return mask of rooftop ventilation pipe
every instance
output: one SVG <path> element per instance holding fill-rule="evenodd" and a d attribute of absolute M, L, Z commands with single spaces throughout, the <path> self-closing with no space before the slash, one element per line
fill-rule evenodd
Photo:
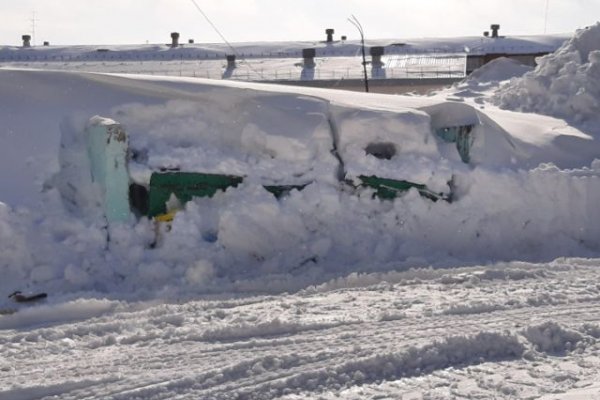
<path fill-rule="evenodd" d="M 230 79 L 233 75 L 234 72 L 236 68 L 236 64 L 235 59 L 236 61 L 236 55 L 230 54 L 232 55 L 226 55 L 227 64 L 226 68 L 223 73 L 222 78 L 223 79 Z"/>
<path fill-rule="evenodd" d="M 372 65 L 375 66 L 379 66 L 379 67 L 383 64 L 381 60 L 381 58 L 384 54 L 384 47 L 380 46 L 370 47 L 370 54 L 372 58 Z"/>
<path fill-rule="evenodd" d="M 50 45 L 49 41 L 44 41 L 43 44 L 45 46 L 49 46 Z"/>
<path fill-rule="evenodd" d="M 179 46 L 179 36 L 180 36 L 178 32 L 174 32 L 172 33 L 171 34 L 171 40 L 172 38 L 171 47 L 174 48 L 175 48 Z"/>
<path fill-rule="evenodd" d="M 325 32 L 327 36 L 327 40 L 325 40 L 329 43 L 333 42 L 333 35 L 335 31 L 333 30 L 335 29 L 328 28 Z"/>
<path fill-rule="evenodd" d="M 27 48 L 31 46 L 31 36 L 29 35 L 22 35 L 23 45 L 24 48 Z"/>
<path fill-rule="evenodd" d="M 489 31 L 484 31 L 483 34 L 484 37 L 489 37 L 490 35 Z"/>
<path fill-rule="evenodd" d="M 236 61 L 236 56 L 234 55 L 226 55 L 227 65 L 227 69 L 232 69 L 236 68 L 236 64 L 235 59 Z"/>
<path fill-rule="evenodd" d="M 498 32 L 500 28 L 500 25 L 498 24 L 492 24 L 490 28 L 491 28 L 492 32 L 492 38 L 498 38 Z"/>
<path fill-rule="evenodd" d="M 188 39 L 188 43 L 190 44 L 194 44 L 194 39 Z"/>
<path fill-rule="evenodd" d="M 384 65 L 381 59 L 385 51 L 383 46 L 370 47 L 369 52 L 371 56 L 371 77 L 376 79 L 385 78 L 386 74 L 385 70 L 383 69 Z"/>
<path fill-rule="evenodd" d="M 302 50 L 303 63 L 305 68 L 314 68 L 315 64 L 314 59 L 316 55 L 316 51 L 315 48 L 306 48 Z"/>

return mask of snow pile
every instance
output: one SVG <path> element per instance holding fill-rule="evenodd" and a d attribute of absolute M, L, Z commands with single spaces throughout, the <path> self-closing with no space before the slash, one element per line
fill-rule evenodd
<path fill-rule="evenodd" d="M 328 120 L 327 103 L 315 98 L 287 95 L 216 89 L 195 100 L 172 100 L 159 105 L 126 104 L 112 110 L 120 123 L 124 124 L 131 139 L 131 149 L 143 152 L 144 163 L 152 170 L 163 168 L 178 168 L 182 170 L 248 176 L 264 184 L 275 183 L 306 183 L 318 177 L 333 180 L 336 160 L 330 153 L 332 142 Z"/>
<path fill-rule="evenodd" d="M 554 53 L 540 58 L 535 70 L 501 88 L 494 97 L 494 103 L 503 108 L 527 112 L 534 112 L 564 118 L 575 122 L 590 129 L 594 132 L 598 131 L 594 125 L 597 121 L 600 104 L 600 22 L 592 26 L 577 32 L 575 36 Z"/>
<path fill-rule="evenodd" d="M 423 183 L 436 192 L 448 192 L 448 183 L 452 178 L 452 169 L 445 159 L 440 159 L 440 144 L 435 138 L 431 128 L 431 116 L 425 113 L 412 110 L 400 110 L 392 112 L 377 110 L 358 110 L 354 107 L 334 106 L 332 111 L 336 122 L 336 131 L 338 135 L 337 150 L 343 161 L 347 179 L 351 179 L 361 175 L 374 175 L 384 178 L 398 179 L 402 177 L 411 181 Z"/>
<path fill-rule="evenodd" d="M 512 78 L 519 77 L 532 70 L 534 68 L 520 63 L 516 60 L 504 57 L 500 57 L 477 69 L 466 78 L 465 82 L 474 84 L 483 83 L 490 83 L 508 80 Z"/>
<path fill-rule="evenodd" d="M 0 186 L 12 189 L 0 193 L 0 254 L 0 267 L 5 275 L 0 290 L 8 293 L 25 285 L 37 290 L 118 292 L 152 296 L 184 292 L 257 291 L 273 292 L 298 289 L 355 272 L 379 272 L 401 267 L 519 259 L 537 261 L 563 256 L 594 256 L 600 249 L 600 214 L 595 199 L 600 198 L 600 163 L 596 161 L 598 145 L 591 137 L 555 119 L 496 110 L 477 109 L 464 102 L 451 102 L 438 98 L 417 98 L 189 79 L 135 77 L 40 71 L 0 70 L 0 119 L 5 122 L 0 138 L 13 146 L 0 161 Z M 152 172 L 163 168 L 244 176 L 244 182 L 210 198 L 197 198 L 187 203 L 167 230 L 144 217 L 108 227 L 98 207 L 99 194 L 91 181 L 83 137 L 89 119 L 98 115 L 120 122 L 128 134 L 132 156 L 129 164 L 131 179 L 144 185 Z M 434 192 L 452 193 L 452 203 L 422 198 L 414 187 L 396 200 L 380 200 L 371 188 L 355 187 L 361 174 L 425 184 Z M 460 159 L 455 143 L 447 143 L 434 132 L 438 128 L 473 125 L 471 165 Z M 266 184 L 307 184 L 278 199 L 262 187 Z M 480 308 L 455 309 L 454 313 L 474 313 L 494 306 L 484 302 Z"/>

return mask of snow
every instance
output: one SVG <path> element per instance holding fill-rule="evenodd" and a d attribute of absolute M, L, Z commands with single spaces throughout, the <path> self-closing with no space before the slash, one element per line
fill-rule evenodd
<path fill-rule="evenodd" d="M 586 125 L 593 129 L 597 124 L 597 111 L 599 106 L 600 92 L 598 81 L 600 74 L 600 53 L 597 48 L 596 42 L 600 31 L 600 22 L 579 32 L 572 39 L 564 43 L 556 52 L 544 57 L 540 58 L 538 67 L 521 78 L 513 81 L 498 92 L 494 99 L 496 104 L 503 108 L 517 110 L 524 112 L 533 112 L 565 118 L 578 125 Z"/>
<path fill-rule="evenodd" d="M 363 76 L 361 42 L 356 40 L 335 40 L 331 42 L 319 41 L 285 42 L 236 43 L 230 45 L 215 43 L 183 43 L 173 49 L 169 43 L 157 44 L 114 46 L 43 46 L 26 47 L 0 46 L 0 66 L 37 69 L 201 77 L 209 79 L 231 79 L 249 81 L 298 81 L 327 80 L 338 82 L 345 79 L 360 80 Z M 488 54 L 511 54 L 515 55 L 547 53 L 556 50 L 570 35 L 559 34 L 538 36 L 516 36 L 492 38 L 477 37 L 388 39 L 366 40 L 366 47 L 384 47 L 384 54 L 381 58 L 382 68 L 368 62 L 367 68 L 370 79 L 397 79 L 446 78 L 459 79 L 465 76 L 467 56 L 478 56 Z M 305 64 L 303 49 L 315 49 L 314 62 Z M 235 68 L 230 67 L 225 58 L 229 55 L 236 55 Z"/>
<path fill-rule="evenodd" d="M 188 78 L 0 68 L 0 138 L 5 144 L 0 163 L 0 294 L 48 292 L 48 300 L 29 304 L 0 299 L 0 399 L 61 398 L 144 399 L 477 398 L 589 398 L 600 392 L 595 380 L 600 370 L 599 208 L 600 167 L 594 74 L 600 24 L 582 31 L 532 71 L 500 58 L 455 86 L 427 96 L 396 96 Z M 129 173 L 133 181 L 147 185 L 151 173 L 162 168 L 243 176 L 243 182 L 209 198 L 196 198 L 182 205 L 171 223 L 158 225 L 144 217 L 106 224 L 100 187 L 92 180 L 84 135 L 90 122 L 101 125 L 122 124 L 130 145 Z M 423 198 L 414 187 L 393 201 L 373 197 L 373 189 L 356 187 L 363 175 L 422 183 L 433 192 L 451 194 L 452 202 Z M 444 142 L 435 130 L 471 125 L 472 143 L 469 163 L 462 161 L 455 143 Z M 278 199 L 262 187 L 271 185 L 307 185 Z"/>

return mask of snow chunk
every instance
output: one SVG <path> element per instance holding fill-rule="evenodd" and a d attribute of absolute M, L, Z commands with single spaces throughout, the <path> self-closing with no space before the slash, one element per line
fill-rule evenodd
<path fill-rule="evenodd" d="M 559 324 L 549 321 L 540 325 L 528 327 L 523 333 L 527 340 L 533 344 L 538 351 L 551 354 L 563 354 L 574 349 L 575 345 L 582 340 L 582 335 L 577 332 L 563 328 Z"/>

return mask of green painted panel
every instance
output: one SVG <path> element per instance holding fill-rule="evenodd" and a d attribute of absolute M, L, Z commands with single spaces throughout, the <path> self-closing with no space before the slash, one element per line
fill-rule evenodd
<path fill-rule="evenodd" d="M 307 184 L 299 185 L 267 185 L 263 186 L 266 190 L 273 194 L 278 199 L 286 195 L 292 190 L 296 189 L 296 190 L 300 191 L 305 188 L 308 184 L 307 182 Z"/>
<path fill-rule="evenodd" d="M 185 172 L 168 172 L 164 173 L 153 173 L 150 182 L 148 215 L 151 217 L 162 214 L 167 213 L 166 204 L 173 194 L 183 205 L 194 197 L 211 197 L 219 190 L 225 190 L 230 187 L 235 187 L 244 180 L 242 177 L 227 175 L 212 174 Z"/>
<path fill-rule="evenodd" d="M 425 197 L 431 200 L 436 201 L 441 199 L 446 200 L 449 199 L 442 194 L 436 193 L 427 188 L 425 185 L 403 180 L 398 180 L 376 177 L 378 176 L 366 176 L 362 175 L 358 177 L 362 183 L 360 186 L 370 187 L 376 190 L 375 195 L 381 199 L 393 199 L 412 188 L 416 188 L 421 196 Z"/>

